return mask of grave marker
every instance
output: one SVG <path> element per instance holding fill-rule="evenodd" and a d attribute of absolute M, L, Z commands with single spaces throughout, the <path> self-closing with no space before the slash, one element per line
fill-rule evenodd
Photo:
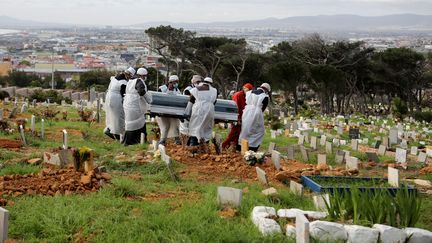
<path fill-rule="evenodd" d="M 68 134 L 66 130 L 64 129 L 62 130 L 63 138 L 63 149 L 68 149 Z"/>
<path fill-rule="evenodd" d="M 357 128 L 350 128 L 349 131 L 349 138 L 352 139 L 358 139 L 359 137 L 359 129 Z"/>
<path fill-rule="evenodd" d="M 256 167 L 256 171 L 259 182 L 260 180 L 263 184 L 268 185 L 268 179 L 265 171 L 258 167 Z"/>
<path fill-rule="evenodd" d="M 372 152 L 366 152 L 366 154 L 368 158 L 369 161 L 373 161 L 374 162 L 379 163 L 379 159 L 376 153 Z"/>
<path fill-rule="evenodd" d="M 241 155 L 244 155 L 248 150 L 249 152 L 249 145 L 248 140 L 242 139 L 241 142 Z"/>
<path fill-rule="evenodd" d="M 295 226 L 296 232 L 296 243 L 308 243 L 310 242 L 309 227 L 309 222 L 307 218 L 306 218 L 304 214 L 298 213 L 296 216 Z"/>
<path fill-rule="evenodd" d="M 12 111 L 9 115 L 9 119 L 11 119 L 15 117 L 17 113 L 17 109 L 15 106 Z"/>
<path fill-rule="evenodd" d="M 384 145 L 380 145 L 378 150 L 378 154 L 381 156 L 384 156 L 386 151 L 386 146 Z"/>
<path fill-rule="evenodd" d="M 312 136 L 311 139 L 310 145 L 312 149 L 316 150 L 317 148 L 317 138 L 316 136 Z"/>
<path fill-rule="evenodd" d="M 350 156 L 346 159 L 346 168 L 347 170 L 358 169 L 358 158 Z"/>
<path fill-rule="evenodd" d="M 287 151 L 287 159 L 292 160 L 294 160 L 294 146 L 290 145 L 292 146 L 288 146 Z"/>
<path fill-rule="evenodd" d="M 272 161 L 276 169 L 279 170 L 281 169 L 280 160 L 280 152 L 279 152 L 275 150 L 273 150 L 271 156 Z"/>
<path fill-rule="evenodd" d="M 395 159 L 397 163 L 406 163 L 407 155 L 407 151 L 405 149 L 397 148 L 396 149 Z"/>
<path fill-rule="evenodd" d="M 275 130 L 271 130 L 271 139 L 276 139 L 276 131 Z"/>
<path fill-rule="evenodd" d="M 403 149 L 407 149 L 408 148 L 407 141 L 408 140 L 403 139 L 401 143 L 400 142 L 400 147 Z"/>
<path fill-rule="evenodd" d="M 290 182 L 290 188 L 291 192 L 298 196 L 303 196 L 303 185 L 292 180 Z"/>
<path fill-rule="evenodd" d="M 285 137 L 289 137 L 290 135 L 290 130 L 288 129 L 284 129 L 284 133 Z"/>
<path fill-rule="evenodd" d="M 44 139 L 44 131 L 45 133 L 44 128 L 44 119 L 41 119 L 41 139 Z"/>
<path fill-rule="evenodd" d="M 21 113 L 23 113 L 27 112 L 27 107 L 28 109 L 27 103 L 23 103 L 23 104 L 21 108 Z"/>
<path fill-rule="evenodd" d="M 306 148 L 304 146 L 300 146 L 301 153 L 303 161 L 307 162 L 308 160 L 309 162 L 309 158 Z"/>
<path fill-rule="evenodd" d="M 342 135 L 343 133 L 343 128 L 340 126 L 338 126 L 337 129 L 337 134 Z"/>
<path fill-rule="evenodd" d="M 0 242 L 3 242 L 8 239 L 8 226 L 9 214 L 8 210 L 4 209 L 5 208 L 0 207 Z"/>
<path fill-rule="evenodd" d="M 305 140 L 305 136 L 304 135 L 300 135 L 298 141 L 298 145 L 303 145 Z"/>
<path fill-rule="evenodd" d="M 335 162 L 338 164 L 342 164 L 344 160 L 345 152 L 340 150 L 339 149 L 336 153 L 335 158 Z"/>
<path fill-rule="evenodd" d="M 274 142 L 270 142 L 268 149 L 268 152 L 270 155 L 275 148 L 275 143 Z"/>
<path fill-rule="evenodd" d="M 324 135 L 322 135 L 320 139 L 320 144 L 321 146 L 325 146 L 326 140 L 326 136 Z"/>
<path fill-rule="evenodd" d="M 325 211 L 327 210 L 326 203 L 327 201 L 327 204 L 330 204 L 329 194 L 320 194 L 322 195 L 313 196 L 313 200 L 315 207 L 318 211 Z"/>
<path fill-rule="evenodd" d="M 3 109 L 0 109 L 0 121 L 3 120 Z"/>
<path fill-rule="evenodd" d="M 352 150 L 357 151 L 358 151 L 358 140 L 357 139 L 353 139 L 352 141 L 351 139 L 351 146 Z"/>
<path fill-rule="evenodd" d="M 383 137 L 382 140 L 383 140 L 382 143 L 385 147 L 390 147 L 390 144 L 389 137 Z"/>
<path fill-rule="evenodd" d="M 412 146 L 410 150 L 410 154 L 416 156 L 418 152 L 418 147 L 416 146 Z"/>
<path fill-rule="evenodd" d="M 158 142 L 156 140 L 152 140 L 153 151 L 156 151 L 158 148 Z"/>
<path fill-rule="evenodd" d="M 391 186 L 398 187 L 399 187 L 399 170 L 391 167 L 388 167 L 388 182 Z"/>
<path fill-rule="evenodd" d="M 390 128 L 389 135 L 389 145 L 396 144 L 398 143 L 398 130 L 396 128 L 392 128 L 391 130 Z"/>
<path fill-rule="evenodd" d="M 140 144 L 143 145 L 145 144 L 145 135 L 146 134 L 142 133 L 140 135 Z"/>
<path fill-rule="evenodd" d="M 375 140 L 373 144 L 372 145 L 373 148 L 378 149 L 381 144 L 381 141 L 379 140 Z"/>
<path fill-rule="evenodd" d="M 322 165 L 326 165 L 327 163 L 326 158 L 326 154 L 318 154 L 317 157 L 317 162 L 318 166 Z"/>
<path fill-rule="evenodd" d="M 24 129 L 22 125 L 19 125 L 20 135 L 22 141 L 25 147 L 27 145 L 25 137 Z"/>
<path fill-rule="evenodd" d="M 417 158 L 417 162 L 421 163 L 425 163 L 427 159 L 427 154 L 423 152 L 420 152 Z"/>
<path fill-rule="evenodd" d="M 331 154 L 332 152 L 332 143 L 328 142 L 326 142 L 326 153 Z"/>
<path fill-rule="evenodd" d="M 35 132 L 35 117 L 33 114 L 31 117 L 31 129 L 33 135 Z"/>

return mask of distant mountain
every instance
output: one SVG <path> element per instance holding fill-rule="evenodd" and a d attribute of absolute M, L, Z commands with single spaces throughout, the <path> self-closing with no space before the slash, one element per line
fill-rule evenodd
<path fill-rule="evenodd" d="M 64 28 L 73 27 L 77 25 L 68 24 L 54 23 L 39 22 L 37 21 L 25 20 L 14 18 L 7 16 L 0 16 L 0 28 L 20 28 L 18 29 L 25 28 Z"/>
<path fill-rule="evenodd" d="M 188 29 L 201 29 L 224 28 L 238 29 L 243 28 L 254 28 L 277 29 L 300 30 L 308 31 L 327 30 L 380 30 L 384 31 L 411 30 L 432 30 L 432 15 L 400 14 L 394 14 L 396 15 L 375 16 L 341 15 L 301 16 L 284 18 L 280 19 L 276 18 L 270 18 L 259 20 L 228 22 L 195 23 L 154 22 L 135 25 L 133 27 L 141 27 L 145 28 L 162 24 L 166 25 L 169 24 L 175 27 L 180 27 Z"/>

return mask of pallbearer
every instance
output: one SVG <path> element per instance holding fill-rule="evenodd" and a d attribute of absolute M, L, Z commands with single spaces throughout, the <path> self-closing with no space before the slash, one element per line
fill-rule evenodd
<path fill-rule="evenodd" d="M 104 133 L 108 136 L 114 139 L 119 140 L 120 138 L 120 134 L 124 135 L 125 129 L 125 116 L 123 106 L 123 99 L 126 91 L 127 81 L 129 79 L 135 74 L 135 70 L 131 67 L 130 68 L 121 73 L 114 77 L 114 76 L 111 77 L 105 100 L 106 100 L 105 106 L 106 116 L 106 127 Z"/>
<path fill-rule="evenodd" d="M 160 129 L 161 138 L 160 139 L 159 144 L 165 145 L 167 138 L 175 138 L 175 144 L 181 144 L 179 136 L 179 119 L 165 116 L 161 116 L 156 118 L 158 125 Z M 169 78 L 168 84 L 160 86 L 158 91 L 170 95 L 177 95 L 181 93 L 178 87 L 179 79 L 177 75 L 171 75 Z"/>
<path fill-rule="evenodd" d="M 192 108 L 189 126 L 189 133 L 190 137 L 188 143 L 189 146 L 194 146 L 199 145 L 200 142 L 208 143 L 212 136 L 212 132 L 214 124 L 215 105 L 217 98 L 217 90 L 212 87 L 213 80 L 209 77 L 206 77 L 203 82 L 199 82 L 196 87 L 190 90 L 191 95 L 189 103 L 192 104 Z"/>
<path fill-rule="evenodd" d="M 137 78 L 131 80 L 127 83 L 126 92 L 123 105 L 124 110 L 125 114 L 125 128 L 126 132 L 122 142 L 125 146 L 140 143 L 140 137 L 141 133 L 145 133 L 145 141 L 147 141 L 147 136 L 145 118 L 145 114 L 147 111 L 147 106 L 151 101 L 151 97 L 147 95 L 147 87 L 145 83 L 147 77 L 148 71 L 144 68 L 139 68 L 137 72 Z"/>
<path fill-rule="evenodd" d="M 223 141 L 222 148 L 226 149 L 232 145 L 233 145 L 238 148 L 236 149 L 240 150 L 239 142 L 238 140 L 241 130 L 241 124 L 243 111 L 246 105 L 246 93 L 251 90 L 253 89 L 253 85 L 249 83 L 246 83 L 243 87 L 241 91 L 236 92 L 233 96 L 232 99 L 236 104 L 238 108 L 238 123 L 234 125 L 234 123 L 228 136 L 224 142 Z"/>
<path fill-rule="evenodd" d="M 180 133 L 183 146 L 186 145 L 186 142 L 189 135 L 189 121 L 187 120 L 182 121 L 184 122 L 180 122 L 179 131 Z M 199 75 L 193 75 L 192 79 L 191 80 L 191 85 L 187 86 L 184 90 L 182 95 L 186 95 L 190 96 L 190 90 L 194 88 L 199 82 L 202 82 L 202 77 Z"/>
<path fill-rule="evenodd" d="M 243 138 L 249 142 L 249 150 L 257 151 L 263 140 L 264 135 L 265 131 L 264 122 L 264 115 L 263 113 L 267 106 L 269 102 L 269 93 L 272 89 L 268 83 L 264 83 L 258 88 L 253 90 L 246 93 L 246 106 L 243 112 L 242 118 L 241 131 L 239 138 L 239 143 Z"/>

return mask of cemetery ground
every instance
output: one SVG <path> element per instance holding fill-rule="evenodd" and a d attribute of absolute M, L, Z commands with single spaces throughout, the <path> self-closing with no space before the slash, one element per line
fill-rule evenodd
<path fill-rule="evenodd" d="M 412 179 L 417 178 L 432 181 L 432 170 L 420 173 L 421 168 L 417 163 L 409 162 L 407 171 L 402 169 L 394 162 L 394 154 L 390 151 L 383 156 L 379 155 L 379 163 L 369 161 L 365 151 L 378 151 L 360 143 L 357 151 L 353 151 L 351 144 L 334 146 L 326 157 L 327 166 L 317 166 L 319 154 L 326 154 L 326 147 L 318 144 L 316 150 L 310 148 L 310 136 L 320 136 L 319 132 L 311 132 L 305 142 L 307 160 L 298 149 L 298 138 L 280 135 L 272 139 L 268 129 L 261 150 L 265 152 L 271 143 L 276 143 L 275 149 L 281 152 L 281 171 L 276 170 L 269 155 L 264 164 L 258 166 L 265 171 L 269 180 L 269 185 L 262 184 L 257 178 L 255 166 L 247 165 L 241 154 L 225 151 L 219 156 L 214 151 L 193 157 L 179 145 L 167 144 L 167 153 L 172 159 L 171 171 L 156 154 L 146 152 L 152 150 L 148 144 L 125 147 L 102 134 L 104 117 L 100 123 L 82 121 L 75 107 L 57 107 L 49 108 L 59 112 L 54 119 L 44 119 L 45 137 L 41 139 L 41 117 L 36 115 L 35 134 L 31 134 L 31 114 L 40 114 L 48 108 L 41 106 L 29 107 L 27 112 L 17 114 L 16 119 L 9 119 L 9 123 L 15 131 L 11 133 L 0 132 L 0 182 L 15 181 L 18 189 L 10 193 L 0 192 L 0 204 L 9 211 L 9 240 L 14 241 L 82 242 L 86 241 L 105 242 L 182 241 L 204 242 L 227 241 L 263 241 L 290 242 L 294 241 L 281 234 L 264 237 L 251 220 L 252 209 L 256 206 L 268 206 L 278 209 L 298 208 L 304 210 L 315 210 L 311 191 L 305 191 L 303 197 L 290 192 L 289 180 L 300 181 L 300 176 L 307 174 L 387 177 L 387 166 L 399 168 L 401 177 Z M 102 166 L 107 170 L 98 177 L 103 181 L 92 181 L 92 187 L 82 186 L 81 175 L 75 175 L 73 169 L 60 171 L 42 163 L 43 153 L 59 151 L 63 143 L 62 132 L 65 128 L 68 134 L 68 146 L 73 148 L 88 147 L 94 151 L 95 166 Z M 49 184 L 45 192 L 31 193 L 27 190 L 20 190 L 18 181 L 31 177 L 31 173 L 38 178 L 52 174 L 60 180 L 62 176 L 69 178 L 77 177 L 74 190 L 61 190 L 57 193 Z M 241 189 L 243 195 L 240 207 L 222 206 L 217 202 L 217 189 L 220 185 Z M 420 218 L 415 226 L 432 231 L 432 195 L 426 193 L 429 189 L 421 192 L 422 204 Z M 336 150 L 350 150 L 350 155 L 360 159 L 358 171 L 348 170 L 337 162 Z M 28 120 L 25 126 L 26 146 L 22 145 L 15 121 L 24 118 Z M 385 135 L 362 128 L 363 138 L 368 138 L 370 146 L 374 137 Z M 339 136 L 332 128 L 327 132 L 342 140 L 348 140 L 347 130 Z M 261 192 L 268 187 L 277 188 L 277 195 L 266 196 Z M 294 160 L 287 160 L 289 146 L 295 146 Z M 4 118 L 8 117 L 13 105 L 0 105 L 4 110 Z M 224 138 L 229 130 L 214 128 Z M 151 140 L 154 135 L 149 124 L 147 128 Z M 324 120 L 317 127 L 326 129 Z M 415 160 L 414 156 L 408 155 L 410 162 Z M 293 223 L 288 220 L 280 224 Z"/>

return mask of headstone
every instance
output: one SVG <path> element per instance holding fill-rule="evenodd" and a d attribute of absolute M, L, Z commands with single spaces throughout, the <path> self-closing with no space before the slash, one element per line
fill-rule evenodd
<path fill-rule="evenodd" d="M 368 138 L 364 138 L 362 141 L 362 144 L 368 145 L 369 141 L 369 139 Z"/>
<path fill-rule="evenodd" d="M 294 131 L 298 130 L 298 125 L 297 121 L 294 121 L 292 125 L 292 130 Z"/>
<path fill-rule="evenodd" d="M 31 129 L 33 135 L 35 132 L 35 117 L 33 114 L 31 117 Z"/>
<path fill-rule="evenodd" d="M 288 129 L 284 129 L 284 135 L 285 137 L 289 137 L 290 135 L 290 130 Z"/>
<path fill-rule="evenodd" d="M 158 148 L 158 142 L 156 140 L 152 140 L 153 151 L 156 151 Z"/>
<path fill-rule="evenodd" d="M 381 144 L 381 141 L 379 140 L 375 140 L 373 144 L 372 145 L 373 148 L 378 149 Z"/>
<path fill-rule="evenodd" d="M 317 138 L 316 136 L 312 136 L 311 139 L 310 145 L 312 149 L 316 150 L 317 148 Z"/>
<path fill-rule="evenodd" d="M 256 171 L 257 175 L 259 181 L 266 185 L 268 185 L 268 179 L 265 171 L 258 167 L 256 167 Z"/>
<path fill-rule="evenodd" d="M 36 107 L 37 100 L 35 99 L 33 99 L 32 102 L 33 107 Z"/>
<path fill-rule="evenodd" d="M 350 156 L 349 156 L 346 161 L 346 168 L 347 170 L 358 169 L 358 158 Z"/>
<path fill-rule="evenodd" d="M 372 152 L 366 152 L 366 154 L 368 158 L 369 161 L 373 161 L 374 162 L 379 163 L 379 159 L 376 153 Z"/>
<path fill-rule="evenodd" d="M 418 147 L 416 146 L 411 146 L 410 153 L 412 155 L 416 156 L 418 152 Z"/>
<path fill-rule="evenodd" d="M 359 139 L 359 129 L 357 128 L 350 128 L 349 131 L 349 138 L 352 139 Z"/>
<path fill-rule="evenodd" d="M 62 130 L 63 138 L 63 149 L 68 149 L 68 134 L 66 130 L 64 130 L 66 129 Z"/>
<path fill-rule="evenodd" d="M 299 214 L 296 215 L 296 219 L 295 223 L 296 227 L 296 243 L 308 243 L 310 242 L 309 227 L 309 222 L 307 218 L 306 218 L 304 214 L 299 213 Z"/>
<path fill-rule="evenodd" d="M 290 182 L 290 188 L 291 192 L 298 196 L 303 196 L 303 185 L 292 180 Z"/>
<path fill-rule="evenodd" d="M 338 126 L 337 129 L 337 134 L 342 135 L 343 133 L 343 128 L 340 126 Z"/>
<path fill-rule="evenodd" d="M 389 147 L 390 147 L 390 144 L 389 137 L 383 137 L 382 140 L 383 140 L 382 143 L 384 146 Z"/>
<path fill-rule="evenodd" d="M 423 152 L 420 152 L 417 158 L 417 162 L 422 163 L 426 163 L 427 158 L 427 154 Z"/>
<path fill-rule="evenodd" d="M 392 128 L 391 130 L 390 128 L 389 135 L 389 145 L 396 144 L 398 143 L 398 130 L 394 128 Z"/>
<path fill-rule="evenodd" d="M 248 140 L 242 139 L 241 142 L 241 155 L 244 155 L 248 150 L 249 152 L 249 145 Z"/>
<path fill-rule="evenodd" d="M 271 130 L 271 139 L 276 139 L 276 131 L 275 130 Z"/>
<path fill-rule="evenodd" d="M 23 104 L 21 108 L 21 113 L 23 113 L 27 112 L 27 107 L 28 109 L 27 103 L 23 103 Z"/>
<path fill-rule="evenodd" d="M 331 154 L 332 152 L 332 143 L 328 142 L 326 142 L 326 153 Z"/>
<path fill-rule="evenodd" d="M 97 99 L 97 121 L 99 124 L 100 120 L 100 107 L 101 109 L 100 99 Z"/>
<path fill-rule="evenodd" d="M 292 146 L 288 146 L 287 151 L 287 159 L 292 160 L 294 160 L 294 146 L 290 145 Z"/>
<path fill-rule="evenodd" d="M 358 140 L 357 139 L 353 139 L 352 141 L 351 139 L 351 147 L 353 151 L 358 151 Z"/>
<path fill-rule="evenodd" d="M 322 165 L 326 165 L 327 163 L 326 158 L 326 154 L 318 154 L 317 157 L 317 162 L 318 166 Z"/>
<path fill-rule="evenodd" d="M 340 150 L 339 149 L 336 153 L 335 158 L 335 162 L 338 164 L 342 164 L 344 160 L 344 158 L 345 152 Z"/>
<path fill-rule="evenodd" d="M 340 140 L 336 138 L 334 138 L 332 142 L 335 147 L 339 147 L 340 143 Z"/>
<path fill-rule="evenodd" d="M 274 150 L 273 149 L 271 156 L 272 161 L 276 169 L 279 170 L 281 169 L 280 160 L 280 153 L 278 151 Z"/>
<path fill-rule="evenodd" d="M 378 151 L 378 155 L 383 156 L 385 155 L 386 150 L 386 146 L 384 145 L 380 145 Z"/>
<path fill-rule="evenodd" d="M 17 112 L 17 108 L 15 106 L 9 115 L 9 119 L 14 118 L 16 116 Z"/>
<path fill-rule="evenodd" d="M 300 135 L 298 141 L 298 145 L 303 145 L 305 140 L 305 136 L 304 135 Z"/>
<path fill-rule="evenodd" d="M 145 135 L 146 134 L 142 133 L 140 135 L 140 143 L 141 145 L 145 144 Z"/>
<path fill-rule="evenodd" d="M 405 149 L 397 148 L 396 149 L 395 159 L 397 163 L 406 163 L 407 155 L 407 151 Z"/>
<path fill-rule="evenodd" d="M 324 135 L 323 134 L 320 138 L 320 144 L 321 146 L 325 146 L 326 140 L 326 136 Z"/>
<path fill-rule="evenodd" d="M 90 93 L 89 98 L 90 103 L 93 103 L 96 99 L 97 97 L 96 96 L 95 87 L 93 87 L 90 89 Z"/>
<path fill-rule="evenodd" d="M 45 132 L 44 134 L 45 131 L 44 128 L 44 119 L 41 119 L 41 139 L 44 139 Z"/>
<path fill-rule="evenodd" d="M 391 186 L 395 187 L 399 187 L 399 170 L 391 167 L 388 167 L 388 182 Z"/>
<path fill-rule="evenodd" d="M 270 142 L 268 149 L 268 152 L 270 155 L 275 148 L 275 143 L 274 142 Z"/>
<path fill-rule="evenodd" d="M 3 242 L 7 240 L 8 238 L 8 228 L 9 214 L 8 210 L 4 209 L 5 208 L 0 207 L 0 242 Z"/>
<path fill-rule="evenodd" d="M 19 125 L 20 135 L 22 141 L 25 146 L 27 145 L 25 137 L 24 129 L 22 125 Z"/>
<path fill-rule="evenodd" d="M 321 195 L 313 196 L 313 201 L 316 209 L 320 211 L 325 211 L 327 210 L 326 203 L 327 201 L 327 204 L 330 204 L 330 199 L 329 194 L 323 194 Z"/>
<path fill-rule="evenodd" d="M 232 205 L 236 207 L 240 207 L 241 206 L 242 198 L 242 190 L 236 188 L 226 187 L 218 187 L 217 191 L 218 193 L 218 200 L 219 204 L 224 205 L 228 204 Z"/>
<path fill-rule="evenodd" d="M 3 109 L 0 109 L 0 121 L 3 120 Z"/>
<path fill-rule="evenodd" d="M 304 135 L 304 140 L 306 143 L 310 143 L 309 139 L 309 135 L 310 134 L 306 133 Z"/>
<path fill-rule="evenodd" d="M 309 162 L 309 158 L 308 153 L 305 147 L 304 146 L 300 146 L 300 149 L 303 161 L 307 162 L 308 160 Z"/>

